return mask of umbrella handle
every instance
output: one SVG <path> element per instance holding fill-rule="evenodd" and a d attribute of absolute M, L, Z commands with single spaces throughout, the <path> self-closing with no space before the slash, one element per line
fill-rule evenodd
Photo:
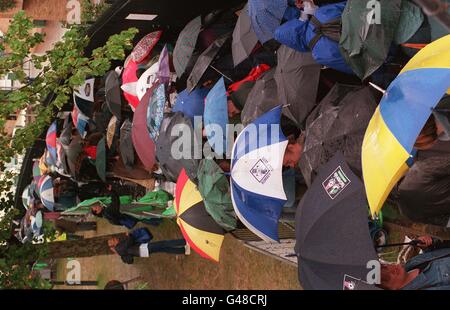
<path fill-rule="evenodd" d="M 376 246 L 376 248 L 394 247 L 398 246 L 402 246 L 407 245 L 416 246 L 422 242 L 418 240 L 412 240 L 411 242 L 401 243 L 390 244 L 380 245 Z"/>

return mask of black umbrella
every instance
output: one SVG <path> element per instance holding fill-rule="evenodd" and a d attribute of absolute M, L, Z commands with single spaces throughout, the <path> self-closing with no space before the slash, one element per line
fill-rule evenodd
<path fill-rule="evenodd" d="M 132 141 L 132 124 L 128 119 L 126 120 L 125 120 L 120 129 L 120 152 L 121 158 L 126 168 L 130 169 L 131 170 L 132 169 L 135 162 L 134 149 Z"/>
<path fill-rule="evenodd" d="M 277 54 L 278 62 L 275 73 L 275 78 L 277 85 L 279 100 L 279 104 L 285 105 L 284 114 L 290 118 L 300 127 L 316 105 L 316 100 L 319 82 L 321 66 L 314 59 L 311 53 L 305 53 L 299 52 L 284 45 L 282 45 L 278 50 Z"/>
<path fill-rule="evenodd" d="M 66 118 L 63 125 L 63 128 L 60 134 L 59 139 L 62 145 L 69 145 L 72 139 L 72 137 L 73 126 L 72 119 L 70 113 Z"/>
<path fill-rule="evenodd" d="M 245 105 L 241 113 L 241 120 L 245 127 L 247 125 L 263 114 L 269 111 L 275 107 L 280 105 L 280 101 L 277 94 L 277 85 L 274 76 L 275 72 L 275 68 L 265 72 L 255 83 L 246 100 Z"/>
<path fill-rule="evenodd" d="M 362 87 L 336 84 L 330 92 L 321 102 L 308 118 L 305 132 L 306 138 L 305 143 L 300 161 L 300 168 L 305 179 L 307 185 L 311 185 L 316 174 L 320 166 L 327 162 L 338 151 L 343 152 L 346 160 L 357 175 L 361 177 L 361 152 L 362 144 L 366 129 L 375 110 L 377 102 L 369 87 Z"/>
<path fill-rule="evenodd" d="M 112 70 L 107 73 L 105 81 L 105 89 L 106 103 L 111 113 L 119 119 L 121 118 L 121 113 L 122 97 L 121 93 L 119 75 L 114 71 L 116 70 Z"/>
<path fill-rule="evenodd" d="M 195 147 L 199 148 L 201 154 L 201 136 L 195 133 L 192 124 L 191 120 L 180 112 L 167 114 L 162 122 L 159 135 L 156 144 L 156 155 L 161 169 L 168 180 L 172 182 L 176 182 L 182 169 L 185 168 L 187 174 L 192 181 L 197 180 L 197 172 L 200 158 L 196 158 Z"/>
<path fill-rule="evenodd" d="M 67 164 L 69 169 L 69 171 L 68 171 L 70 175 L 76 178 L 79 174 L 79 168 L 80 162 L 79 162 L 83 152 L 82 142 L 80 137 L 75 137 L 70 143 L 69 145 L 62 145 L 64 151 L 66 155 Z"/>
<path fill-rule="evenodd" d="M 202 23 L 201 16 L 199 16 L 194 19 L 190 21 L 180 33 L 176 42 L 173 53 L 173 60 L 174 66 L 177 76 L 181 77 L 185 71 L 190 59 L 191 59 L 197 43 L 198 36 L 201 30 Z"/>
<path fill-rule="evenodd" d="M 298 256 L 298 266 L 299 280 L 304 289 L 331 290 L 342 290 L 344 286 L 344 278 L 347 282 L 349 277 L 366 281 L 368 273 L 372 270 L 366 267 L 369 261 L 378 259 L 369 231 L 368 218 L 368 209 L 363 184 L 351 170 L 345 161 L 343 154 L 338 152 L 326 165 L 322 166 L 316 179 L 299 204 L 296 215 L 296 240 L 295 251 Z"/>
<path fill-rule="evenodd" d="M 219 52 L 231 36 L 231 33 L 226 33 L 228 34 L 223 35 L 213 42 L 198 58 L 188 78 L 187 83 L 187 88 L 190 93 L 198 84 L 202 77 L 206 71 L 211 65 L 211 64 L 217 56 Z M 214 70 L 218 70 L 213 67 L 212 68 Z"/>
<path fill-rule="evenodd" d="M 258 42 L 258 39 L 251 25 L 251 20 L 248 14 L 248 3 L 241 11 L 233 33 L 233 40 L 232 47 L 233 61 L 235 66 L 236 66 L 249 57 Z"/>

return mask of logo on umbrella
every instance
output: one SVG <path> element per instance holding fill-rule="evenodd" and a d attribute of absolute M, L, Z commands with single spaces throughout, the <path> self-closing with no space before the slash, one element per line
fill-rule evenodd
<path fill-rule="evenodd" d="M 340 165 L 322 184 L 324 189 L 332 200 L 336 198 L 351 182 L 345 174 Z"/>
<path fill-rule="evenodd" d="M 250 172 L 255 178 L 258 182 L 264 184 L 270 176 L 273 169 L 270 168 L 270 166 L 265 158 L 263 158 L 258 160 L 258 162 L 254 165 L 250 171 Z"/>

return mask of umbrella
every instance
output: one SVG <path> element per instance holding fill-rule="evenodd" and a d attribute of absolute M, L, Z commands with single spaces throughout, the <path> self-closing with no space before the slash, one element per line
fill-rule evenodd
<path fill-rule="evenodd" d="M 206 135 L 209 143 L 217 154 L 222 154 L 227 153 L 228 149 L 227 138 L 227 125 L 229 122 L 226 90 L 223 77 L 221 78 L 211 90 L 206 97 L 204 111 L 204 123 Z M 221 135 L 219 135 L 219 128 L 216 126 L 219 126 Z"/>
<path fill-rule="evenodd" d="M 157 77 L 160 83 L 167 85 L 169 84 L 171 79 L 170 64 L 170 60 L 167 45 L 165 45 L 160 55 L 160 57 L 158 61 L 158 66 L 159 70 L 157 74 Z"/>
<path fill-rule="evenodd" d="M 147 129 L 147 111 L 153 91 L 153 89 L 149 89 L 143 98 L 137 108 L 134 114 L 132 125 L 132 138 L 133 144 L 138 156 L 147 170 L 151 170 L 155 162 L 155 145 Z"/>
<path fill-rule="evenodd" d="M 387 90 L 379 106 L 376 110 L 370 122 L 365 135 L 362 150 L 362 165 L 365 185 L 369 203 L 372 213 L 378 213 L 390 192 L 399 179 L 406 173 L 407 169 L 406 161 L 410 158 L 417 137 L 431 114 L 433 109 L 439 102 L 450 86 L 450 34 L 430 44 L 416 54 L 403 69 Z"/>
<path fill-rule="evenodd" d="M 200 155 L 196 151 L 201 144 L 201 135 L 194 131 L 191 120 L 179 112 L 166 115 L 162 122 L 159 135 L 156 144 L 156 153 L 161 169 L 168 181 L 176 182 L 181 171 L 184 168 L 190 179 L 195 181 L 197 173 Z"/>
<path fill-rule="evenodd" d="M 30 189 L 30 185 L 29 185 L 25 187 L 22 194 L 22 202 L 25 209 L 28 209 L 31 203 L 33 197 L 32 196 L 32 192 Z"/>
<path fill-rule="evenodd" d="M 198 58 L 188 78 L 187 83 L 187 88 L 190 93 L 199 83 L 202 77 L 215 59 L 222 48 L 229 39 L 231 37 L 231 33 L 226 33 L 213 42 Z"/>
<path fill-rule="evenodd" d="M 98 175 L 102 181 L 106 182 L 106 154 L 105 137 L 104 137 L 98 142 L 96 150 L 96 157 L 95 162 L 96 170 Z"/>
<path fill-rule="evenodd" d="M 133 50 L 130 55 L 131 59 L 138 64 L 139 64 L 145 61 L 145 60 L 150 54 L 155 46 L 158 42 L 162 34 L 162 31 L 157 31 L 150 33 L 143 37 L 133 49 Z"/>
<path fill-rule="evenodd" d="M 157 75 L 159 71 L 158 63 L 156 62 L 148 69 L 142 74 L 137 83 L 136 90 L 137 97 L 141 100 L 147 91 L 149 89 L 154 85 L 157 80 Z"/>
<path fill-rule="evenodd" d="M 307 185 L 311 184 L 320 166 L 324 164 L 339 150 L 344 154 L 347 161 L 357 174 L 361 176 L 361 147 L 365 131 L 372 115 L 376 107 L 377 103 L 369 87 L 364 87 L 336 84 L 326 97 L 322 100 L 317 109 L 322 110 L 316 116 L 314 112 L 308 119 L 307 122 L 305 135 L 306 137 L 299 165 Z"/>
<path fill-rule="evenodd" d="M 275 67 L 266 72 L 258 79 L 253 87 L 250 92 L 248 96 L 243 109 L 241 113 L 241 119 L 242 123 L 246 126 L 258 117 L 263 114 L 269 111 L 280 104 L 279 98 L 277 94 L 277 85 L 274 77 L 275 71 Z"/>
<path fill-rule="evenodd" d="M 128 204 L 121 204 L 120 208 L 120 212 L 131 216 L 138 220 L 145 221 L 146 219 L 157 218 L 171 218 L 175 217 L 176 213 L 170 214 L 167 209 L 169 200 L 170 201 L 174 199 L 169 193 L 162 190 L 157 191 L 149 192 L 144 196 L 137 201 L 132 202 Z"/>
<path fill-rule="evenodd" d="M 125 98 L 131 107 L 134 112 L 140 101 L 137 95 L 137 86 L 138 78 L 137 76 L 138 64 L 132 60 L 129 60 L 123 71 L 122 76 L 122 84 L 121 89 L 123 90 L 123 94 Z"/>
<path fill-rule="evenodd" d="M 234 65 L 236 66 L 248 58 L 258 42 L 256 34 L 252 28 L 250 18 L 248 14 L 248 3 L 241 11 L 233 33 L 232 52 Z"/>
<path fill-rule="evenodd" d="M 67 164 L 69 169 L 69 174 L 74 177 L 78 175 L 79 171 L 79 160 L 83 153 L 82 143 L 81 139 L 78 137 L 73 139 L 69 145 L 63 145 L 63 149 L 66 155 Z"/>
<path fill-rule="evenodd" d="M 275 30 L 280 24 L 286 10 L 288 6 L 288 0 L 250 0 L 248 3 L 248 14 L 251 19 L 251 25 L 259 40 L 263 44 L 269 40 L 273 39 L 273 35 Z"/>
<path fill-rule="evenodd" d="M 42 203 L 48 210 L 53 211 L 54 209 L 55 200 L 54 196 L 53 187 L 53 181 L 51 177 L 47 175 L 41 178 L 38 184 L 38 190 L 40 198 Z"/>
<path fill-rule="evenodd" d="M 78 109 L 80 111 L 89 118 L 92 117 L 93 112 L 94 96 L 94 92 L 95 78 L 91 78 L 86 80 L 82 85 L 74 89 L 73 96 L 74 101 L 75 105 Z"/>
<path fill-rule="evenodd" d="M 72 121 L 75 127 L 76 127 L 82 138 L 85 138 L 87 134 L 87 127 L 89 123 L 89 118 L 84 114 L 83 114 L 75 105 L 71 114 L 72 116 Z"/>
<path fill-rule="evenodd" d="M 147 108 L 146 113 L 146 119 L 147 129 L 149 133 L 152 140 L 156 141 L 158 137 L 166 106 L 166 99 L 165 86 L 164 84 L 160 84 L 153 89 L 153 93 L 150 99 L 150 102 Z"/>
<path fill-rule="evenodd" d="M 190 246 L 199 254 L 203 257 L 219 262 L 221 246 L 224 239 L 224 231 L 213 219 L 207 212 L 202 197 L 194 184 L 189 178 L 183 168 L 177 181 L 175 197 L 176 197 L 176 209 L 178 218 L 177 222 L 182 232 L 184 237 Z"/>
<path fill-rule="evenodd" d="M 120 119 L 121 115 L 122 96 L 121 93 L 119 75 L 114 71 L 116 70 L 112 70 L 107 73 L 105 81 L 105 95 L 106 103 L 108 107 L 111 112 L 116 118 Z"/>
<path fill-rule="evenodd" d="M 112 149 L 114 141 L 118 134 L 118 120 L 116 116 L 113 116 L 110 120 L 107 128 L 106 139 L 108 148 L 111 149 Z"/>
<path fill-rule="evenodd" d="M 43 174 L 39 166 L 39 161 L 37 160 L 36 159 L 33 163 L 32 171 L 33 177 L 34 182 L 38 183 L 40 178 L 41 178 L 42 174 Z"/>
<path fill-rule="evenodd" d="M 50 165 L 55 165 L 57 160 L 56 139 L 57 131 L 57 127 L 56 122 L 55 120 L 50 126 L 47 131 L 46 138 L 46 145 L 49 155 L 50 155 L 49 162 Z"/>
<path fill-rule="evenodd" d="M 198 36 L 201 30 L 202 22 L 200 15 L 189 22 L 185 27 L 180 33 L 177 40 L 173 53 L 173 57 L 174 67 L 178 77 L 181 77 L 185 71 L 188 64 L 193 54 L 197 42 Z"/>
<path fill-rule="evenodd" d="M 233 147 L 231 159 L 231 195 L 234 209 L 241 222 L 254 233 L 266 241 L 278 241 L 278 222 L 282 208 L 287 199 L 283 186 L 282 171 L 283 158 L 288 142 L 280 129 L 281 105 L 258 118 L 239 134 Z"/>
<path fill-rule="evenodd" d="M 317 177 L 302 199 L 297 209 L 296 218 L 296 241 L 295 250 L 298 256 L 298 266 L 299 280 L 303 288 L 310 290 L 314 289 L 325 290 L 342 290 L 344 285 L 344 278 L 348 276 L 358 279 L 366 280 L 368 272 L 367 265 L 369 261 L 378 259 L 369 231 L 368 218 L 368 213 L 363 184 L 351 170 L 345 161 L 343 154 L 338 152 L 328 163 L 321 167 Z"/>
<path fill-rule="evenodd" d="M 216 162 L 211 159 L 202 159 L 200 162 L 197 174 L 198 182 L 198 190 L 203 198 L 206 210 L 210 215 L 221 227 L 227 231 L 235 230 L 237 223 L 231 199 L 229 183 L 225 174 Z"/>
<path fill-rule="evenodd" d="M 377 70 L 386 60 L 391 45 L 393 41 L 400 18 L 401 8 L 401 0 L 380 0 L 377 5 L 373 6 L 373 1 L 369 0 L 348 0 L 344 11 L 342 15 L 342 32 L 339 45 L 341 53 L 356 75 L 364 80 Z M 368 19 L 371 15 L 369 14 L 373 14 L 372 23 L 368 24 Z"/>
<path fill-rule="evenodd" d="M 183 114 L 191 119 L 193 126 L 194 124 L 195 116 L 203 116 L 206 96 L 208 95 L 209 89 L 204 87 L 193 90 L 190 94 L 188 90 L 185 90 L 178 94 L 175 104 L 172 110 L 174 112 L 182 112 Z"/>
<path fill-rule="evenodd" d="M 125 120 L 120 129 L 120 150 L 121 158 L 124 164 L 127 168 L 131 170 L 133 166 L 135 161 L 134 154 L 134 150 L 132 138 L 132 124 L 128 119 L 126 120 Z"/>
<path fill-rule="evenodd" d="M 60 134 L 59 139 L 60 143 L 63 145 L 69 145 L 72 139 L 73 124 L 72 121 L 71 115 L 68 115 L 65 120 L 64 123 L 63 128 Z"/>
<path fill-rule="evenodd" d="M 277 86 L 277 93 L 279 97 L 279 103 L 286 107 L 283 112 L 296 123 L 300 127 L 308 115 L 315 108 L 320 76 L 321 65 L 317 64 L 311 53 L 305 53 L 299 52 L 284 45 L 282 45 L 277 52 L 278 64 L 276 68 L 274 76 Z"/>

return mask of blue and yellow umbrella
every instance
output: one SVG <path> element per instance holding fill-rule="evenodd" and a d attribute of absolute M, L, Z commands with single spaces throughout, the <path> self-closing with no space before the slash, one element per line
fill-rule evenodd
<path fill-rule="evenodd" d="M 366 131 L 362 149 L 362 164 L 364 181 L 368 200 L 372 214 L 378 213 L 392 189 L 399 180 L 408 170 L 407 161 L 411 158 L 415 142 L 420 132 L 433 110 L 450 86 L 450 34 L 428 45 L 412 58 L 399 75 L 391 84 L 372 118 Z"/>

